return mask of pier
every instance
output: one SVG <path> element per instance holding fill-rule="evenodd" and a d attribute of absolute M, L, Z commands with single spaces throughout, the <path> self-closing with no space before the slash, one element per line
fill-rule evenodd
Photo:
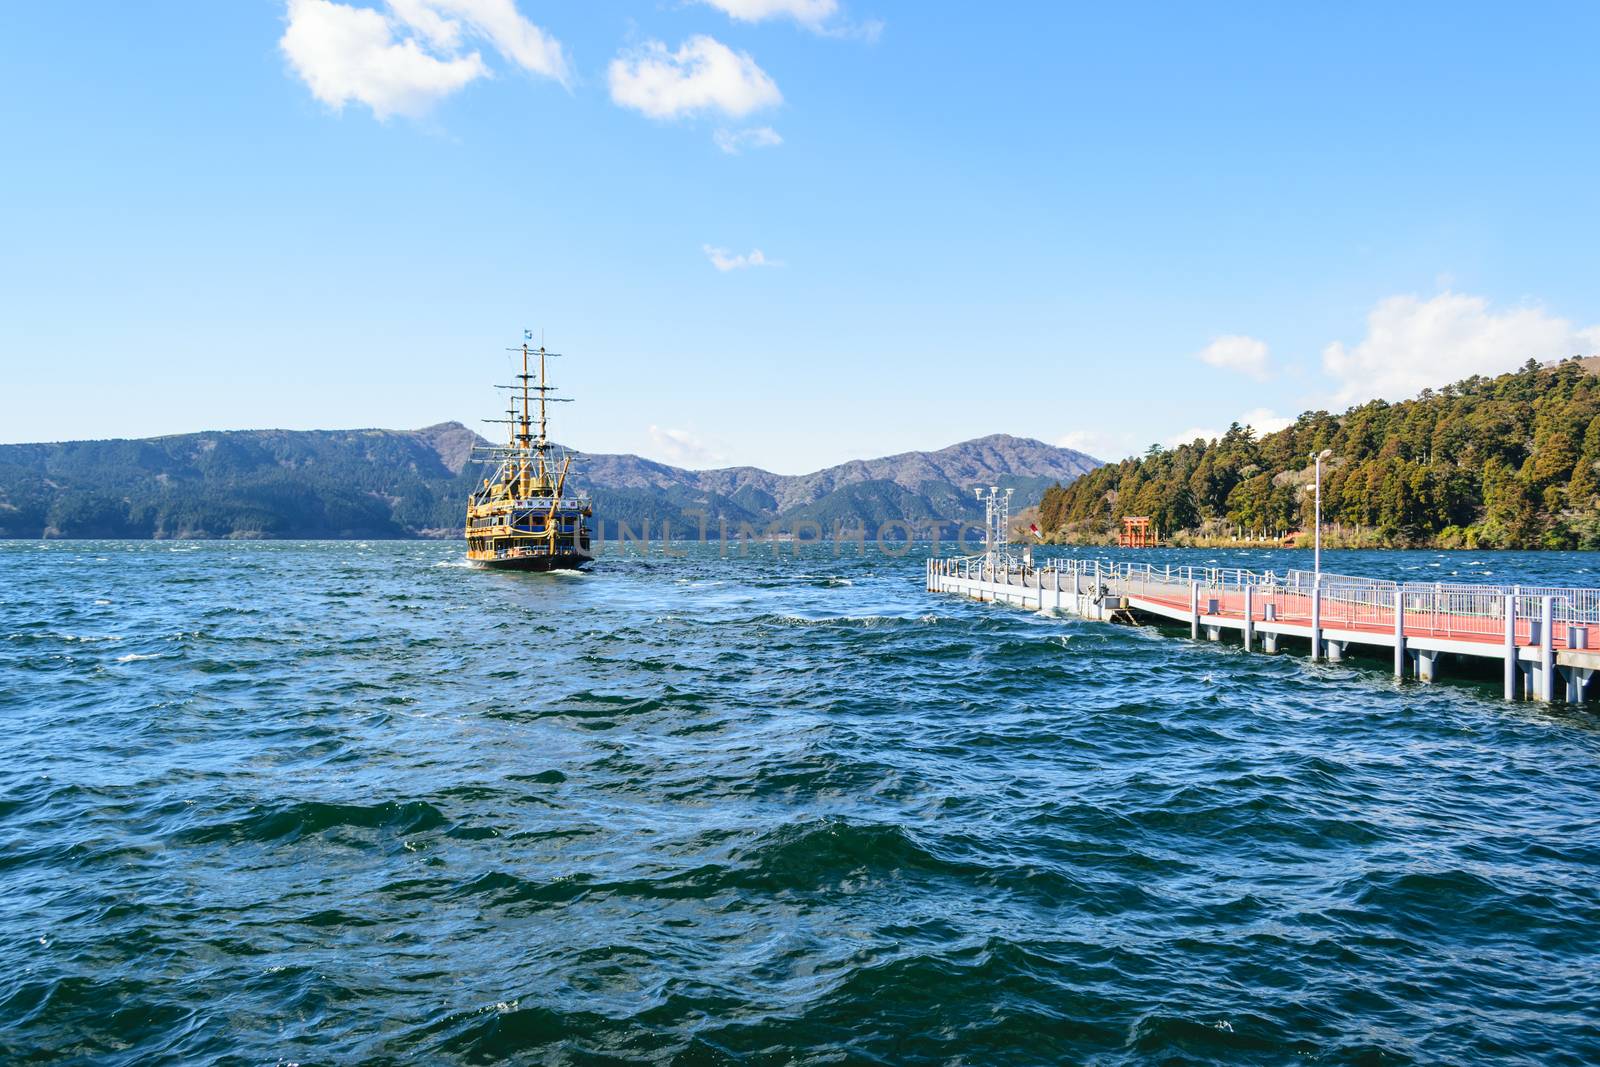
<path fill-rule="evenodd" d="M 1503 661 L 1504 698 L 1577 702 L 1600 697 L 1590 684 L 1600 669 L 1600 589 L 1397 582 L 1299 570 L 1279 574 L 1231 568 L 1159 566 L 1072 558 L 1034 567 L 982 556 L 928 560 L 927 590 L 1103 621 L 1162 621 L 1187 626 L 1192 640 L 1239 639 L 1246 649 L 1271 654 L 1284 650 L 1285 638 L 1305 643 L 1313 660 L 1340 661 L 1360 648 L 1392 660 L 1394 678 L 1434 682 L 1449 657 Z"/>

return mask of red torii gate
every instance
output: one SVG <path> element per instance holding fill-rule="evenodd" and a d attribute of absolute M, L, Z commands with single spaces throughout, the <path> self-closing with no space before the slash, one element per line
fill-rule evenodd
<path fill-rule="evenodd" d="M 1158 546 L 1158 540 L 1150 525 L 1151 519 L 1147 516 L 1130 516 L 1123 519 L 1123 529 L 1118 538 L 1118 546 L 1125 548 L 1149 548 Z"/>

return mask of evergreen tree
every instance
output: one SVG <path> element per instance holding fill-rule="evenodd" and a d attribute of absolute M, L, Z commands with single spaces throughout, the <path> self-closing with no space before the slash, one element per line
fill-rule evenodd
<path fill-rule="evenodd" d="M 1231 527 L 1270 533 L 1310 526 L 1310 455 L 1327 447 L 1334 454 L 1323 466 L 1324 521 L 1372 531 L 1391 545 L 1429 544 L 1516 548 L 1600 546 L 1600 380 L 1590 362 L 1571 359 L 1546 368 L 1531 361 L 1516 371 L 1493 378 L 1475 376 L 1395 405 L 1378 400 L 1351 408 L 1342 415 L 1307 411 L 1290 427 L 1258 439 L 1250 428 L 1235 424 L 1219 438 L 1166 449 L 1154 445 L 1141 457 L 1102 467 L 1066 486 L 1047 489 L 1041 508 L 1042 527 L 1059 537 L 1109 537 L 1124 515 L 1147 514 L 1165 534 Z"/>

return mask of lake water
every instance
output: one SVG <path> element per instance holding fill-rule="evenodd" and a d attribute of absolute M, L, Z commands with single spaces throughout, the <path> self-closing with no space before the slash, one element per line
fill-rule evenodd
<path fill-rule="evenodd" d="M 1362 664 L 1326 665 L 925 594 L 922 555 L 828 550 L 603 558 L 588 575 L 511 575 L 465 568 L 457 543 L 0 543 L 0 1061 L 247 1063 L 1261 1063 L 1600 1063 L 1600 716 L 1593 710 L 1503 703 L 1495 680 L 1401 685 Z M 1416 579 L 1600 583 L 1593 555 L 1326 553 L 1326 569 Z M 1136 558 L 1285 568 L 1307 554 L 1198 551 Z"/>

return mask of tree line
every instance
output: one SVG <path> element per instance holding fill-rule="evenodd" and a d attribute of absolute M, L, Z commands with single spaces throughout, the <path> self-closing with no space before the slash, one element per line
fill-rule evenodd
<path fill-rule="evenodd" d="M 1331 525 L 1345 543 L 1379 546 L 1532 549 L 1600 548 L 1600 383 L 1591 360 L 1574 358 L 1546 367 L 1531 360 L 1518 371 L 1494 377 L 1475 376 L 1401 403 L 1369 402 L 1338 415 L 1309 410 L 1284 430 L 1258 437 L 1252 428 L 1235 423 L 1220 438 L 1160 447 L 1046 490 L 1040 506 L 1040 526 L 1051 540 L 1089 544 L 1112 538 L 1126 516 L 1148 516 L 1169 541 L 1242 532 L 1279 537 L 1312 528 L 1312 455 L 1326 449 L 1322 485 L 1325 539 Z"/>

